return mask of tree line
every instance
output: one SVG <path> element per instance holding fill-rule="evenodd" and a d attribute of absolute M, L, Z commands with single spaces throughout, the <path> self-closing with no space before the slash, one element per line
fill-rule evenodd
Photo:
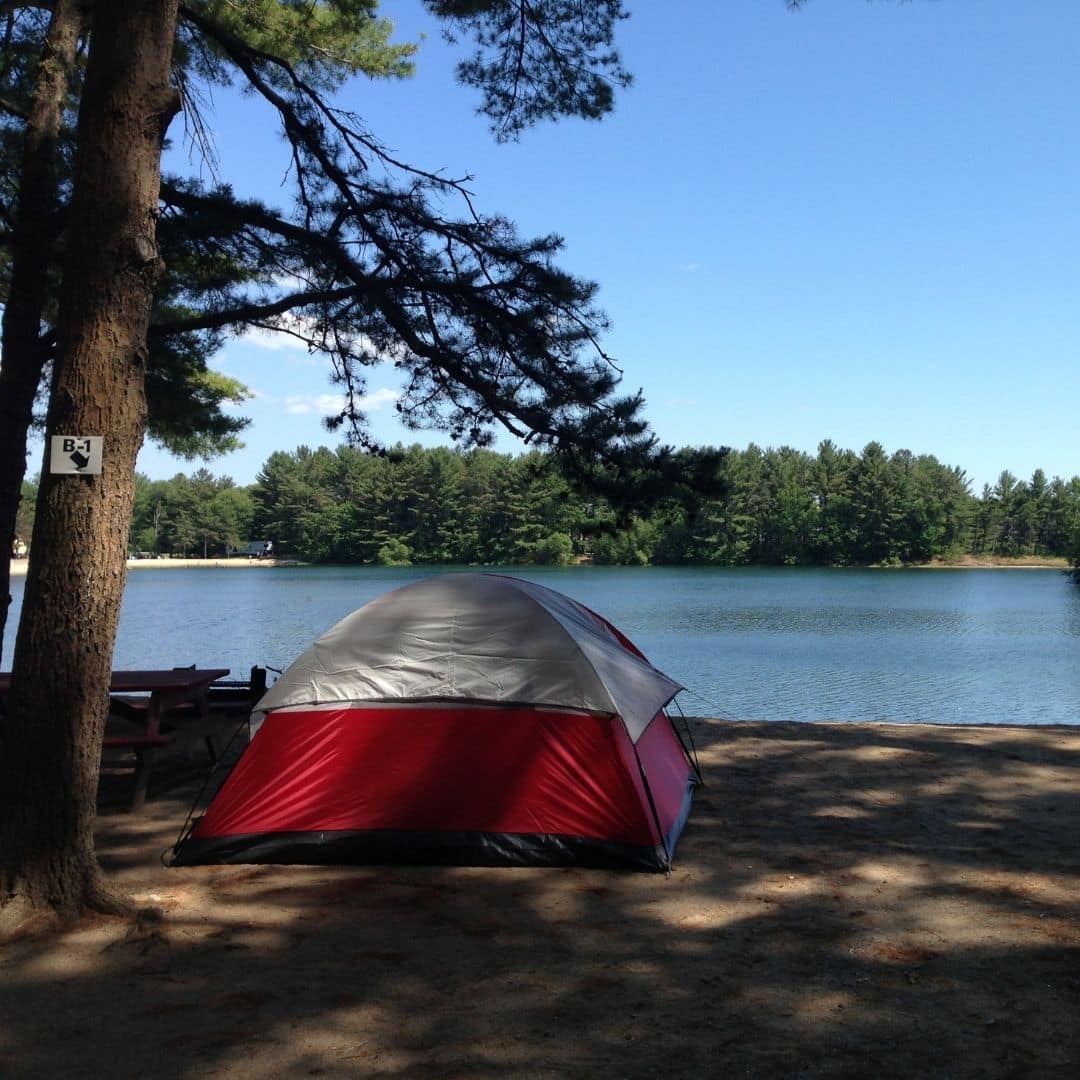
<path fill-rule="evenodd" d="M 973 555 L 1074 557 L 1080 549 L 1080 477 L 1049 479 L 1040 468 L 1026 481 L 1006 471 L 976 496 L 964 470 L 903 449 L 890 454 L 874 441 L 857 454 L 824 440 L 814 456 L 788 447 L 679 451 L 688 461 L 713 460 L 711 477 L 655 496 L 649 509 L 627 517 L 601 496 L 581 490 L 554 455 L 541 452 L 513 455 L 488 450 L 397 446 L 380 456 L 347 446 L 273 453 L 250 486 L 202 470 L 157 482 L 138 476 L 130 543 L 131 552 L 217 557 L 255 540 L 272 540 L 276 555 L 327 564 L 566 564 L 583 559 L 603 565 L 902 565 Z"/>

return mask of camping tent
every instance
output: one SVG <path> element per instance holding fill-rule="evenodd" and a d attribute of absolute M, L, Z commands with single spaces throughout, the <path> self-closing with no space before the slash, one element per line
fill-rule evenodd
<path fill-rule="evenodd" d="M 624 635 L 585 606 L 538 584 L 502 575 L 460 572 L 420 580 L 370 602 L 326 632 L 288 668 L 255 707 L 257 733 L 207 810 L 174 848 L 173 865 L 219 862 L 375 863 L 398 862 L 486 865 L 589 865 L 666 870 L 689 811 L 697 771 L 664 709 L 682 687 L 652 666 Z"/>

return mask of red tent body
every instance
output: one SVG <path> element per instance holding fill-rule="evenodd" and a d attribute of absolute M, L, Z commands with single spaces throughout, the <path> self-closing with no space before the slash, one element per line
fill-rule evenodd
<path fill-rule="evenodd" d="M 260 729 L 208 809 L 175 850 L 174 865 L 214 862 L 385 863 L 397 862 L 484 865 L 579 865 L 667 870 L 691 803 L 696 774 L 668 715 L 660 708 L 633 738 L 620 714 L 545 704 L 406 700 L 288 705 L 268 711 Z M 618 648 L 640 657 L 627 640 L 613 633 Z"/>

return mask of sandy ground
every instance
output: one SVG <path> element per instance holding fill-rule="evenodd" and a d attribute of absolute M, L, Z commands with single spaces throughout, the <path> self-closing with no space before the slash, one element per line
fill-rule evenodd
<path fill-rule="evenodd" d="M 163 922 L 93 919 L 58 937 L 12 941 L 0 951 L 0 1075 L 15 1077 L 704 1077 L 1074 1077 L 1080 1067 L 1080 730 L 693 722 L 705 779 L 670 876 L 575 870 L 251 867 L 163 869 L 158 858 L 178 834 L 203 764 L 193 749 L 162 769 L 146 812 L 136 818 L 121 809 L 131 777 L 122 771 L 105 776 L 99 844 L 110 874 L 142 901 L 164 910 Z"/>
<path fill-rule="evenodd" d="M 1054 569 L 1067 570 L 1070 564 L 1068 558 L 1055 556 L 1022 556 L 1006 558 L 989 555 L 964 555 L 952 560 L 934 560 L 926 564 L 921 564 L 922 568 L 941 569 Z"/>

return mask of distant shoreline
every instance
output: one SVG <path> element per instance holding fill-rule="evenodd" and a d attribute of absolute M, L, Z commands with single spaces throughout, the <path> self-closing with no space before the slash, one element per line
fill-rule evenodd
<path fill-rule="evenodd" d="M 297 560 L 287 559 L 237 557 L 233 558 L 175 558 L 127 559 L 127 569 L 163 569 L 219 568 L 232 569 L 290 567 L 305 565 Z M 11 577 L 26 576 L 29 560 L 23 558 L 11 561 Z"/>
<path fill-rule="evenodd" d="M 1059 556 L 1021 556 L 1010 559 L 988 556 L 965 555 L 956 560 L 936 560 L 923 564 L 913 564 L 908 568 L 919 569 L 1056 569 L 1064 571 L 1070 569 L 1070 564 L 1067 558 Z"/>
<path fill-rule="evenodd" d="M 129 559 L 127 565 L 129 569 L 163 569 L 219 568 L 230 569 L 293 567 L 309 565 L 293 559 L 255 558 L 238 557 L 230 558 L 175 558 Z M 956 561 L 935 561 L 924 564 L 913 564 L 900 569 L 1054 569 L 1064 571 L 1069 569 L 1069 562 L 1065 558 L 1024 556 L 1014 559 L 1006 559 L 977 556 L 965 556 Z M 28 565 L 28 558 L 11 560 L 11 577 L 25 577 Z M 436 570 L 436 564 L 423 564 Z"/>

